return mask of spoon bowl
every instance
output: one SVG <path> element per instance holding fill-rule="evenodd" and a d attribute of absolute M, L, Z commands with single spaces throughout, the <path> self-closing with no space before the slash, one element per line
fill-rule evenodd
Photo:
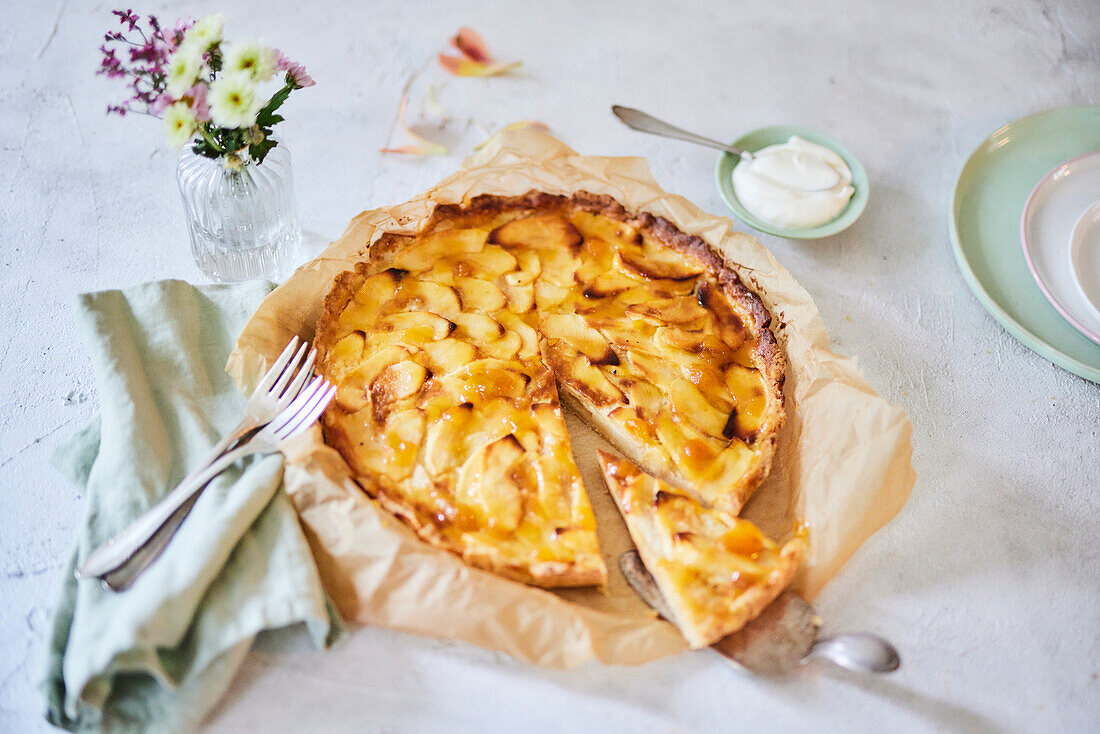
<path fill-rule="evenodd" d="M 824 658 L 840 666 L 851 670 L 884 673 L 892 672 L 900 668 L 900 656 L 893 646 L 878 636 L 866 633 L 849 633 L 827 638 L 818 639 L 811 648 L 809 655 Z"/>

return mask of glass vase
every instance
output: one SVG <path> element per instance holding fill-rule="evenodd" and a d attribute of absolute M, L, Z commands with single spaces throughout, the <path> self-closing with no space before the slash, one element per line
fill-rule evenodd
<path fill-rule="evenodd" d="M 195 262 L 204 273 L 216 282 L 231 282 L 254 279 L 279 280 L 287 274 L 301 240 L 301 230 L 294 196 L 291 157 L 284 145 L 278 145 L 269 151 L 261 164 L 244 157 L 240 167 L 227 167 L 222 159 L 213 159 L 195 154 L 187 144 L 178 159 L 177 178 Z"/>

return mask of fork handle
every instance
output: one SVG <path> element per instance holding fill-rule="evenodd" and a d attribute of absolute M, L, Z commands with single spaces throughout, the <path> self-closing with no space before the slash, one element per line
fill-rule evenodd
<path fill-rule="evenodd" d="M 215 477 L 239 459 L 258 452 L 258 447 L 246 444 L 233 450 L 223 453 L 208 464 L 192 473 L 164 498 L 120 533 L 91 553 L 85 562 L 76 573 L 77 578 L 103 578 L 125 564 L 145 547 L 161 528 L 165 525 Z M 224 441 L 226 446 L 237 439 L 232 432 Z M 178 519 L 179 523 L 187 516 L 184 512 Z M 168 538 L 179 528 L 177 523 Z M 145 565 L 153 561 L 151 557 Z"/>
<path fill-rule="evenodd" d="M 118 567 L 100 577 L 104 586 L 115 592 L 126 591 L 161 554 L 189 514 L 202 492 L 196 490 L 153 534 L 146 543 Z"/>

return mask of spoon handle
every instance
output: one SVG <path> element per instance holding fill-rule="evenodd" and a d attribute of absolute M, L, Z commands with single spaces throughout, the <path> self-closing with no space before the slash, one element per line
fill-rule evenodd
<path fill-rule="evenodd" d="M 879 636 L 867 633 L 849 633 L 820 639 L 815 642 L 807 657 L 815 656 L 827 659 L 837 665 L 851 670 L 881 673 L 896 671 L 900 665 L 900 656 L 892 644 Z"/>
<path fill-rule="evenodd" d="M 639 110 L 614 104 L 611 111 L 627 126 L 638 131 L 694 143 L 718 149 L 735 155 L 742 156 L 746 155 L 746 151 L 695 134 L 676 127 Z"/>

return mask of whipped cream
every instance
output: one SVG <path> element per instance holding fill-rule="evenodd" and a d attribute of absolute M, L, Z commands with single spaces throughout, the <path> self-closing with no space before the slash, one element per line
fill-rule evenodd
<path fill-rule="evenodd" d="M 843 211 L 854 193 L 851 171 L 842 158 L 832 150 L 793 135 L 786 143 L 769 146 L 753 153 L 752 158 L 743 159 L 733 169 L 732 182 L 738 199 L 750 213 L 767 222 L 791 229 L 807 229 L 827 223 Z"/>

